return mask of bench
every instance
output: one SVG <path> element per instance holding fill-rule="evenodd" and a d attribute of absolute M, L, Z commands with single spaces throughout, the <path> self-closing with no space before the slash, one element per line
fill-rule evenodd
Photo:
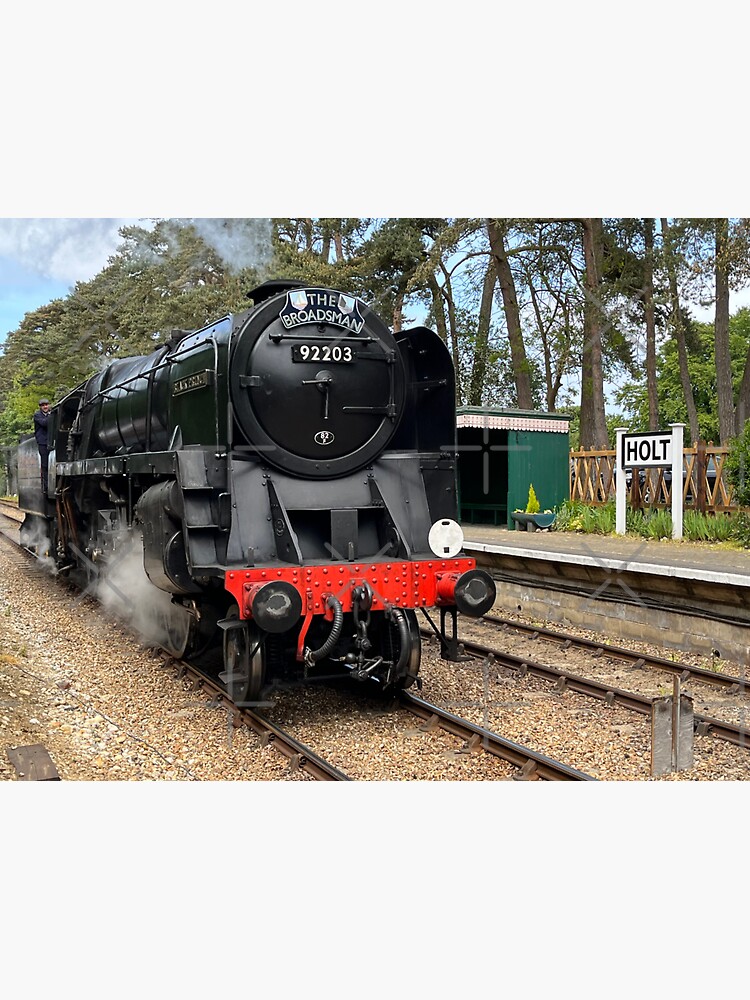
<path fill-rule="evenodd" d="M 472 524 L 491 523 L 495 525 L 507 523 L 507 506 L 495 504 L 469 503 L 461 503 L 460 508 L 461 520 Z M 492 515 L 490 517 L 483 515 Z"/>

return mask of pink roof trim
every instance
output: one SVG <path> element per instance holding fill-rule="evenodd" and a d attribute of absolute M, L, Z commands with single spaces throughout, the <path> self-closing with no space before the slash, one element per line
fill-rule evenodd
<path fill-rule="evenodd" d="M 457 428 L 476 428 L 481 429 L 539 431 L 553 433 L 567 433 L 569 429 L 569 421 L 564 419 L 555 420 L 508 416 L 502 416 L 483 414 L 462 414 L 457 416 Z"/>

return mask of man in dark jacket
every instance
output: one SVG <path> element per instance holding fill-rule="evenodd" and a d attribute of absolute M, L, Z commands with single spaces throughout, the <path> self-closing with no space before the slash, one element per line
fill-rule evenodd
<path fill-rule="evenodd" d="M 42 398 L 39 402 L 40 409 L 34 413 L 34 425 L 35 437 L 40 455 L 41 473 L 42 492 L 46 495 L 47 491 L 48 469 L 48 435 L 47 428 L 50 405 L 49 400 Z"/>

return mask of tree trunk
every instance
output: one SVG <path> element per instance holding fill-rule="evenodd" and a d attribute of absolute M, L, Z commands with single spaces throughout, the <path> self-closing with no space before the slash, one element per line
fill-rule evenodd
<path fill-rule="evenodd" d="M 393 310 L 393 333 L 395 334 L 401 332 L 403 325 L 403 308 L 405 299 L 405 295 L 401 290 L 396 295 Z"/>
<path fill-rule="evenodd" d="M 428 278 L 428 284 L 432 295 L 435 323 L 439 335 L 446 345 L 450 346 L 448 333 L 443 306 L 442 297 L 437 279 L 431 273 Z"/>
<path fill-rule="evenodd" d="M 321 258 L 326 264 L 329 263 L 330 253 L 332 241 L 332 233 L 330 224 L 327 220 L 321 224 L 322 234 L 322 241 Z"/>
<path fill-rule="evenodd" d="M 728 251 L 729 219 L 717 219 L 715 223 L 715 279 L 716 283 L 715 316 L 715 358 L 720 439 L 722 444 L 726 444 L 734 436 L 735 423 L 729 333 L 729 272 Z"/>
<path fill-rule="evenodd" d="M 455 327 L 453 307 L 449 289 L 441 288 L 434 274 L 430 274 L 428 281 L 433 300 L 433 308 L 437 330 L 441 338 L 449 348 L 453 359 L 455 373 L 456 405 L 461 405 L 463 400 L 457 335 Z M 450 325 L 446 321 L 444 302 L 447 302 Z"/>
<path fill-rule="evenodd" d="M 555 363 L 553 359 L 549 339 L 549 333 L 559 308 L 566 315 L 565 304 L 558 297 L 555 312 L 547 325 L 545 323 L 540 306 L 538 293 L 533 278 L 528 276 L 528 287 L 543 351 L 545 384 L 546 407 L 548 412 L 553 412 L 556 404 L 556 400 L 562 378 L 562 372 L 567 351 L 563 351 Z"/>
<path fill-rule="evenodd" d="M 735 411 L 735 434 L 740 435 L 743 431 L 745 423 L 750 417 L 750 346 L 747 352 L 743 376 L 738 395 L 737 405 Z"/>
<path fill-rule="evenodd" d="M 601 219 L 582 219 L 585 272 L 584 341 L 582 355 L 581 410 L 580 417 L 581 447 L 586 448 L 607 448 L 609 443 L 605 415 L 602 358 L 602 335 L 605 315 L 602 301 L 601 270 L 603 247 L 603 225 Z"/>
<path fill-rule="evenodd" d="M 505 230 L 501 220 L 487 219 L 487 229 L 493 258 L 502 295 L 508 333 L 517 399 L 517 404 L 520 409 L 533 410 L 534 406 L 531 389 L 530 370 L 525 350 L 520 320 L 520 315 L 513 276 L 508 259 L 505 243 Z"/>
<path fill-rule="evenodd" d="M 665 250 L 665 258 L 668 274 L 673 332 L 677 344 L 681 384 L 687 408 L 688 422 L 690 430 L 691 442 L 697 442 L 700 436 L 697 414 L 688 365 L 688 359 L 683 315 L 680 306 L 677 286 L 676 273 L 670 229 L 666 218 L 661 218 L 662 237 Z"/>
<path fill-rule="evenodd" d="M 644 275 L 644 302 L 646 329 L 646 369 L 648 397 L 649 431 L 659 431 L 658 397 L 656 367 L 656 332 L 653 275 L 654 247 L 654 219 L 644 219 L 645 246 Z"/>
<path fill-rule="evenodd" d="M 455 302 L 452 291 L 450 276 L 442 261 L 440 265 L 444 275 L 444 283 L 441 287 L 441 293 L 447 304 L 448 324 L 450 344 L 454 362 L 455 374 L 456 398 L 457 405 L 461 405 L 465 402 L 463 394 L 463 379 L 460 361 L 459 336 Z"/>
<path fill-rule="evenodd" d="M 312 251 L 314 239 L 313 234 L 313 227 L 312 218 L 304 218 L 302 221 L 305 240 L 305 249 Z"/>
<path fill-rule="evenodd" d="M 490 259 L 485 276 L 479 315 L 474 359 L 467 401 L 468 405 L 481 406 L 485 378 L 487 369 L 489 348 L 488 344 L 494 293 L 497 276 L 494 262 Z"/>
<path fill-rule="evenodd" d="M 344 259 L 343 243 L 341 231 L 338 229 L 335 230 L 333 235 L 334 243 L 336 249 L 337 261 L 342 262 Z"/>

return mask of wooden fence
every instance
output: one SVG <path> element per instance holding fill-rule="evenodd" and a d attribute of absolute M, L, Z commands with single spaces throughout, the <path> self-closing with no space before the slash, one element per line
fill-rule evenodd
<path fill-rule="evenodd" d="M 732 490 L 724 471 L 729 448 L 699 441 L 694 447 L 683 449 L 683 508 L 707 512 L 729 511 L 739 509 L 733 503 Z M 571 498 L 596 507 L 615 500 L 616 480 L 616 450 L 591 450 L 570 452 L 571 486 Z M 633 507 L 671 507 L 671 468 L 659 468 L 641 469 L 626 470 L 630 502 Z"/>

